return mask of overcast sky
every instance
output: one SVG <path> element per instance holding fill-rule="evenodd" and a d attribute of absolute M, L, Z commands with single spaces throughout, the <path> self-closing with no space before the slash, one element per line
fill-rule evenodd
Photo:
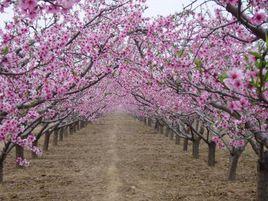
<path fill-rule="evenodd" d="M 187 5 L 194 0 L 147 0 L 147 4 L 148 8 L 145 13 L 146 16 L 149 17 L 154 17 L 158 15 L 161 15 L 166 16 L 173 13 L 178 12 L 182 10 L 183 6 Z M 1 15 L 0 24 L 0 28 L 3 27 L 4 23 L 4 21 L 8 20 L 10 18 L 11 14 L 7 12 L 3 15 L 2 13 Z"/>
<path fill-rule="evenodd" d="M 185 6 L 189 4 L 193 0 L 147 0 L 147 6 L 149 7 L 146 12 L 145 15 L 149 17 L 154 16 L 160 15 L 164 15 L 165 16 L 182 10 L 184 4 L 184 6 Z"/>

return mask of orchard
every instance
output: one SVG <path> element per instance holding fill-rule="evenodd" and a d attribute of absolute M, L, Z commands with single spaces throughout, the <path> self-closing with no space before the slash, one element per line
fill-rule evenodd
<path fill-rule="evenodd" d="M 240 159 L 246 149 L 254 153 L 256 168 L 251 171 L 256 171 L 255 189 L 255 201 L 268 201 L 268 4 L 267 0 L 193 0 L 180 11 L 167 16 L 145 17 L 146 0 L 0 0 L 0 16 L 9 15 L 9 19 L 0 28 L 0 175 L 0 187 L 5 185 L 6 159 L 15 154 L 16 167 L 25 172 L 31 166 L 31 162 L 41 157 L 46 157 L 51 143 L 56 147 L 67 136 L 98 123 L 102 119 L 119 111 L 145 123 L 147 127 L 169 136 L 178 144 L 183 140 L 183 150 L 187 151 L 192 145 L 192 160 L 200 160 L 200 145 L 207 147 L 207 168 L 214 168 L 218 165 L 216 156 L 218 150 L 226 152 L 228 164 L 226 171 L 226 183 L 235 181 Z M 32 152 L 32 159 L 24 155 L 28 151 Z"/>

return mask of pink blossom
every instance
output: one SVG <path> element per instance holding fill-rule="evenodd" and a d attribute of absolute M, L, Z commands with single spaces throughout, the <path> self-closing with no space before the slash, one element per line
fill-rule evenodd
<path fill-rule="evenodd" d="M 249 101 L 245 98 L 241 98 L 240 101 L 241 106 L 242 108 L 246 107 L 250 105 Z"/>
<path fill-rule="evenodd" d="M 245 141 L 243 140 L 232 140 L 232 142 L 231 140 L 229 144 L 233 147 L 238 148 L 246 146 L 245 145 Z"/>
<path fill-rule="evenodd" d="M 28 135 L 27 139 L 28 143 L 32 143 L 31 144 L 36 140 L 36 138 L 33 134 L 29 134 L 31 135 Z"/>
<path fill-rule="evenodd" d="M 4 140 L 5 140 L 5 136 L 4 133 L 1 132 L 0 135 L 0 142 Z"/>
<path fill-rule="evenodd" d="M 233 80 L 240 80 L 244 78 L 244 73 L 239 69 L 234 69 L 228 72 L 228 77 Z"/>
<path fill-rule="evenodd" d="M 219 146 L 220 149 L 223 149 L 225 146 L 222 140 L 219 136 L 214 136 L 213 135 L 212 140 L 215 144 Z"/>
<path fill-rule="evenodd" d="M 30 163 L 29 164 L 29 160 L 28 162 L 27 160 L 20 157 L 19 156 L 16 160 L 17 164 L 18 164 L 23 167 L 28 167 Z"/>
<path fill-rule="evenodd" d="M 20 2 L 20 6 L 23 12 L 31 18 L 32 18 L 33 20 L 36 15 L 37 4 L 37 0 L 21 0 Z"/>
<path fill-rule="evenodd" d="M 38 156 L 42 156 L 43 153 L 41 149 L 35 146 L 31 148 L 31 152 L 32 151 Z"/>
<path fill-rule="evenodd" d="M 234 89 L 241 90 L 243 86 L 243 82 L 240 80 L 235 80 L 233 83 L 233 85 Z"/>
<path fill-rule="evenodd" d="M 228 107 L 232 112 L 235 111 L 241 111 L 242 107 L 241 109 L 241 105 L 240 101 L 233 101 L 228 103 Z"/>
<path fill-rule="evenodd" d="M 267 15 L 264 13 L 255 13 L 255 15 L 251 18 L 251 22 L 256 25 L 259 25 L 265 22 L 267 18 Z"/>
<path fill-rule="evenodd" d="M 243 80 L 236 79 L 232 79 L 228 78 L 224 80 L 224 82 L 228 88 L 232 90 L 241 91 L 243 89 L 244 85 L 242 81 Z"/>

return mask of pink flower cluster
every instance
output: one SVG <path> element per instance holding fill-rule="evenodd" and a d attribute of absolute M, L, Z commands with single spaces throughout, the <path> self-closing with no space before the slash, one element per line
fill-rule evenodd
<path fill-rule="evenodd" d="M 43 153 L 41 149 L 35 146 L 34 145 L 31 149 L 32 153 L 33 152 L 38 156 L 42 156 Z"/>
<path fill-rule="evenodd" d="M 225 145 L 222 140 L 219 136 L 213 136 L 212 139 L 213 142 L 217 144 L 215 145 L 218 145 L 219 148 L 222 149 L 226 146 Z"/>
<path fill-rule="evenodd" d="M 231 89 L 233 90 L 240 91 L 243 89 L 244 85 L 243 81 L 244 75 L 244 73 L 239 69 L 232 69 L 232 70 L 228 72 L 228 78 L 224 80 L 224 81 L 226 85 L 227 86 Z"/>
<path fill-rule="evenodd" d="M 253 17 L 251 18 L 251 22 L 256 25 L 259 25 L 267 21 L 268 17 L 268 15 L 265 13 L 255 13 Z"/>
<path fill-rule="evenodd" d="M 231 143 L 229 143 L 232 147 L 239 148 L 246 146 L 245 145 L 245 140 L 241 139 L 242 140 L 233 140 L 229 142 Z"/>
<path fill-rule="evenodd" d="M 30 162 L 25 159 L 24 159 L 20 157 L 19 156 L 16 160 L 16 163 L 21 166 L 24 167 L 28 167 L 30 163 Z"/>
<path fill-rule="evenodd" d="M 21 128 L 20 122 L 19 122 L 14 119 L 9 120 L 3 121 L 1 125 L 0 126 L 0 141 L 3 141 L 8 140 L 12 138 L 13 139 L 17 137 L 18 133 L 22 131 L 22 126 Z"/>
<path fill-rule="evenodd" d="M 33 19 L 36 17 L 37 13 L 37 0 L 20 0 L 20 7 L 24 14 L 28 16 Z"/>
<path fill-rule="evenodd" d="M 44 2 L 39 4 L 37 0 L 20 0 L 20 2 L 19 6 L 23 14 L 31 19 L 35 19 L 38 15 L 38 14 L 42 13 L 43 10 L 45 10 L 49 13 L 51 13 L 55 14 L 60 12 L 67 13 L 75 4 L 79 3 L 80 0 L 59 0 L 51 2 L 47 1 L 47 3 Z"/>

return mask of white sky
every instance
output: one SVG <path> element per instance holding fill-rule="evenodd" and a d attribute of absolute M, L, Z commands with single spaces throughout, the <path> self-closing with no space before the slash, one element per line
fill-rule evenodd
<path fill-rule="evenodd" d="M 158 15 L 161 15 L 166 16 L 173 13 L 181 11 L 183 7 L 187 5 L 193 1 L 191 0 L 147 0 L 147 6 L 150 7 L 146 10 L 145 15 L 148 17 L 154 17 Z"/>
<path fill-rule="evenodd" d="M 150 17 L 156 17 L 157 15 L 161 15 L 166 16 L 173 13 L 181 11 L 183 7 L 187 5 L 193 1 L 194 0 L 147 0 L 147 4 L 148 8 L 145 13 L 145 16 Z M 1 14 L 0 23 L 0 28 L 2 28 L 4 24 L 4 21 L 8 20 L 12 14 L 7 10 L 7 13 L 3 14 Z"/>

